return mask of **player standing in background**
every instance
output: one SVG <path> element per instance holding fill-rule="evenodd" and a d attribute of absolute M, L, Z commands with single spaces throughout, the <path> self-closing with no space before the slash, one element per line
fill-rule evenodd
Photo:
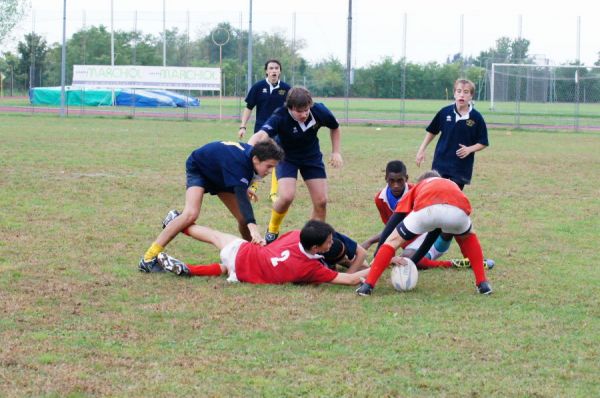
<path fill-rule="evenodd" d="M 274 241 L 278 236 L 281 224 L 295 196 L 297 179 L 299 171 L 309 191 L 313 207 L 311 219 L 325 221 L 326 213 L 328 186 L 325 168 L 317 134 L 320 128 L 324 126 L 329 128 L 332 148 L 330 163 L 333 167 L 341 167 L 343 163 L 341 152 L 341 133 L 338 121 L 328 108 L 323 103 L 314 103 L 311 94 L 306 88 L 296 86 L 289 91 L 286 101 L 286 106 L 276 110 L 258 132 L 251 137 L 248 143 L 253 144 L 269 137 L 276 139 L 285 152 L 285 158 L 276 168 L 277 177 L 279 184 L 278 199 L 274 202 L 267 234 L 265 238 L 267 243 Z"/>
<path fill-rule="evenodd" d="M 426 129 L 426 135 L 416 155 L 416 163 L 419 168 L 425 159 L 425 152 L 429 143 L 441 132 L 435 151 L 431 168 L 439 172 L 442 177 L 454 181 L 462 191 L 465 184 L 470 184 L 473 171 L 475 153 L 484 149 L 489 145 L 486 124 L 482 116 L 473 106 L 472 100 L 475 89 L 474 83 L 465 79 L 457 79 L 454 85 L 454 95 L 455 103 L 441 109 L 435 116 L 430 124 Z"/>
<path fill-rule="evenodd" d="M 397 249 L 415 237 L 438 229 L 443 232 L 454 236 L 464 256 L 469 259 L 473 271 L 478 292 L 486 295 L 492 293 L 492 288 L 485 276 L 483 252 L 477 236 L 472 229 L 472 223 L 470 216 L 472 210 L 469 200 L 455 183 L 447 179 L 440 178 L 439 174 L 433 170 L 419 177 L 418 182 L 398 204 L 395 213 L 402 215 L 402 220 L 389 236 L 382 236 L 386 242 L 379 248 L 366 279 L 356 291 L 361 296 L 371 295 L 375 285 L 383 272 L 389 265 Z M 425 249 L 429 249 L 431 244 L 424 243 Z"/>
<path fill-rule="evenodd" d="M 257 82 L 250 88 L 245 99 L 246 104 L 241 117 L 241 125 L 238 134 L 240 139 L 244 137 L 247 129 L 247 124 L 251 117 L 253 108 L 256 107 L 256 116 L 253 133 L 256 133 L 262 126 L 276 109 L 284 105 L 287 94 L 291 87 L 286 83 L 280 80 L 282 68 L 281 63 L 275 59 L 269 59 L 264 66 L 266 79 Z M 276 174 L 273 171 L 271 180 L 270 199 L 275 201 L 278 189 Z"/>
<path fill-rule="evenodd" d="M 265 244 L 258 229 L 248 195 L 248 188 L 255 176 L 263 177 L 270 172 L 284 156 L 283 150 L 272 139 L 258 142 L 254 147 L 245 143 L 231 142 L 213 142 L 205 145 L 193 151 L 186 161 L 186 190 L 184 210 L 178 217 L 167 225 L 148 249 L 139 263 L 139 270 L 145 272 L 160 272 L 161 270 L 157 263 L 157 256 L 172 239 L 179 233 L 195 222 L 199 215 L 204 195 L 207 192 L 218 197 L 237 220 L 241 236 L 255 244 Z"/>
<path fill-rule="evenodd" d="M 327 252 L 332 248 L 334 231 L 331 226 L 321 221 L 310 220 L 302 229 L 288 232 L 275 242 L 267 246 L 253 245 L 238 237 L 198 225 L 192 225 L 186 230 L 189 235 L 199 240 L 213 245 L 220 250 L 220 263 L 197 265 L 186 264 L 164 253 L 159 253 L 158 263 L 166 270 L 182 276 L 217 276 L 228 274 L 228 282 L 244 282 L 258 284 L 309 283 L 313 284 L 328 283 L 346 285 L 356 285 L 368 272 L 368 268 L 354 273 L 340 273 L 328 268 L 324 263 L 322 253 Z"/>

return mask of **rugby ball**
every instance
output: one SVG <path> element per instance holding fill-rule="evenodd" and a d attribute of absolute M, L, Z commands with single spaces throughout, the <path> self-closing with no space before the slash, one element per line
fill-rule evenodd
<path fill-rule="evenodd" d="M 418 278 L 418 271 L 415 264 L 408 258 L 403 258 L 407 265 L 394 264 L 391 270 L 391 282 L 394 288 L 398 291 L 402 292 L 411 290 L 415 288 L 417 284 Z"/>

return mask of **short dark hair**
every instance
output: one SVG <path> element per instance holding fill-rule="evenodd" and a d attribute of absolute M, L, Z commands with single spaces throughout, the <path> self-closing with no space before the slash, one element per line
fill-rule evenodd
<path fill-rule="evenodd" d="M 428 178 L 437 177 L 441 177 L 441 175 L 435 170 L 432 170 L 425 172 L 417 178 L 417 182 L 420 182 Z"/>
<path fill-rule="evenodd" d="M 269 138 L 268 139 L 260 141 L 254 145 L 250 153 L 251 157 L 256 156 L 259 161 L 263 161 L 273 159 L 278 161 L 282 161 L 284 157 L 284 151 L 273 139 Z"/>
<path fill-rule="evenodd" d="M 310 91 L 304 87 L 300 86 L 293 86 L 288 92 L 286 100 L 286 106 L 288 109 L 299 108 L 311 107 L 313 104 L 313 100 Z"/>
<path fill-rule="evenodd" d="M 318 246 L 323 244 L 328 238 L 328 237 L 334 233 L 334 229 L 328 224 L 322 221 L 316 220 L 310 220 L 305 224 L 300 233 L 300 242 L 302 246 L 305 250 L 309 250 L 314 246 Z"/>
<path fill-rule="evenodd" d="M 402 161 L 398 160 L 394 160 L 387 163 L 385 171 L 386 176 L 390 173 L 399 173 L 405 175 L 407 175 L 407 170 L 406 166 Z"/>
<path fill-rule="evenodd" d="M 264 66 L 264 70 L 267 71 L 268 65 L 271 63 L 277 63 L 275 64 L 279 65 L 280 70 L 282 70 L 282 66 L 279 60 L 275 59 L 270 59 L 268 60 L 267 60 Z"/>

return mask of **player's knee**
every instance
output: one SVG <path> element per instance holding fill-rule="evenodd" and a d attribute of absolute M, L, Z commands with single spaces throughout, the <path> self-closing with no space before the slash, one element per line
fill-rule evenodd
<path fill-rule="evenodd" d="M 198 219 L 200 211 L 198 210 L 184 210 L 181 215 L 177 217 L 177 220 L 181 220 L 182 224 L 186 227 L 194 223 Z"/>
<path fill-rule="evenodd" d="M 313 204 L 314 209 L 320 211 L 325 211 L 327 207 L 327 196 L 321 196 L 323 197 L 318 197 L 314 199 Z"/>

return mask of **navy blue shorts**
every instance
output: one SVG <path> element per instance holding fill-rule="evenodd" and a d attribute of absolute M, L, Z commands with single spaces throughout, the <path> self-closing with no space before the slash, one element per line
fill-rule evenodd
<path fill-rule="evenodd" d="M 322 179 L 327 178 L 324 164 L 321 157 L 318 160 L 307 162 L 300 164 L 293 163 L 285 160 L 281 161 L 277 166 L 276 171 L 277 178 L 298 178 L 298 170 L 304 180 L 317 179 Z"/>
<path fill-rule="evenodd" d="M 204 188 L 206 192 L 212 195 L 215 195 L 220 192 L 233 192 L 233 188 L 226 188 L 218 187 L 211 183 L 200 171 L 194 164 L 194 163 L 190 156 L 186 162 L 186 189 L 190 188 L 195 186 Z"/>

